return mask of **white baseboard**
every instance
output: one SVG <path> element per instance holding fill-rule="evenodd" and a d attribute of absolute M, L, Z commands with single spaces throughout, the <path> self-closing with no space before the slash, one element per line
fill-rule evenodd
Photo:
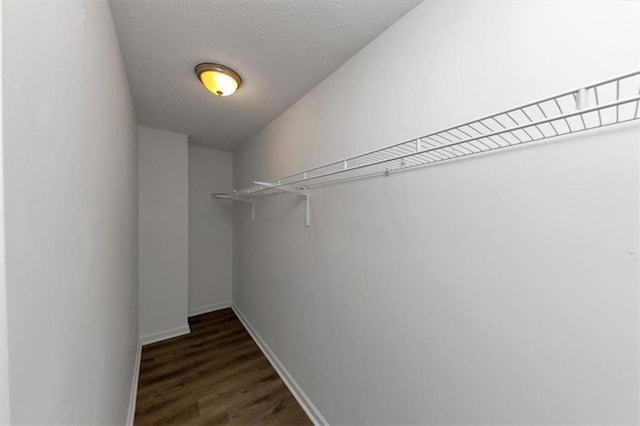
<path fill-rule="evenodd" d="M 246 329 L 265 356 L 279 375 L 292 394 L 315 425 L 330 425 L 326 420 L 297 383 L 288 371 L 253 327 L 236 305 L 232 303 L 231 307 Z"/>
<path fill-rule="evenodd" d="M 139 340 L 136 353 L 130 393 L 130 398 L 126 424 L 126 426 L 133 426 L 135 414 L 137 395 L 141 358 L 142 346 L 148 344 L 171 338 L 190 333 L 190 329 L 188 325 L 179 327 L 161 332 L 148 335 L 141 337 Z"/>
<path fill-rule="evenodd" d="M 144 336 L 140 338 L 141 345 L 145 345 L 156 342 L 179 336 L 190 333 L 190 329 L 188 324 L 183 326 L 159 332 Z"/>
<path fill-rule="evenodd" d="M 136 353 L 130 393 L 130 398 L 126 424 L 126 426 L 133 426 L 135 415 L 138 385 L 139 376 L 141 361 L 142 346 L 148 344 L 171 338 L 190 333 L 190 329 L 188 325 L 144 336 L 139 339 Z"/>
<path fill-rule="evenodd" d="M 133 372 L 129 406 L 126 424 L 126 426 L 133 426 L 135 414 L 137 395 L 138 383 L 141 360 L 141 356 L 142 344 L 139 340 L 137 347 L 134 367 Z"/>
<path fill-rule="evenodd" d="M 213 304 L 193 309 L 189 311 L 189 317 L 211 312 L 222 309 L 227 308 L 231 306 L 231 302 L 229 301 Z"/>

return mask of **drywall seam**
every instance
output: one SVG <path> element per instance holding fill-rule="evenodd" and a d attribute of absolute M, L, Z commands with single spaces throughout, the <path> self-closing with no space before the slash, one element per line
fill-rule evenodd
<path fill-rule="evenodd" d="M 231 307 L 250 335 L 274 368 L 297 401 L 304 410 L 307 415 L 315 425 L 327 425 L 329 424 L 317 408 L 277 357 L 262 338 L 253 327 L 249 321 L 233 302 Z"/>
<path fill-rule="evenodd" d="M 212 304 L 193 309 L 189 311 L 189 317 L 211 312 L 230 307 L 231 303 L 230 301 L 220 302 L 221 303 Z"/>
<path fill-rule="evenodd" d="M 133 426 L 134 422 L 136 405 L 138 385 L 141 358 L 142 344 L 142 340 L 139 340 L 135 358 L 131 389 L 129 406 L 126 424 L 128 426 Z"/>
<path fill-rule="evenodd" d="M 190 329 L 188 325 L 182 326 L 159 332 L 143 336 L 140 339 L 141 345 L 145 345 L 157 342 L 171 338 L 191 333 Z"/>

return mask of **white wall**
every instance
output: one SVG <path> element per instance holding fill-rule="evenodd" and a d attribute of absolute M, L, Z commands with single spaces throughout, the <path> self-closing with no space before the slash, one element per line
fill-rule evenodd
<path fill-rule="evenodd" d="M 211 193 L 228 192 L 233 188 L 233 157 L 233 153 L 193 145 L 189 145 L 189 314 L 193 315 L 230 305 L 232 281 L 232 243 L 233 219 L 231 203 L 211 199 Z"/>
<path fill-rule="evenodd" d="M 3 152 L 2 137 L 2 86 L 0 83 L 0 425 L 9 424 L 10 416 L 9 379 L 8 350 L 8 337 L 7 314 L 5 262 L 5 243 L 4 190 Z M 0 2 L 0 81 L 2 81 L 2 2 Z"/>
<path fill-rule="evenodd" d="M 104 1 L 85 2 L 3 2 L 3 122 L 10 383 L 12 424 L 123 424 L 126 418 L 138 339 L 137 268 L 136 127 L 134 111 L 108 4 Z"/>
<path fill-rule="evenodd" d="M 139 241 L 140 335 L 142 340 L 146 342 L 188 332 L 187 316 L 188 312 L 188 137 L 184 135 L 140 126 L 138 132 L 139 154 Z"/>
<path fill-rule="evenodd" d="M 250 222 L 250 208 L 238 205 L 234 223 L 234 302 L 330 424 L 414 423 L 537 424 L 637 423 L 638 415 L 638 126 L 632 125 L 399 174 L 316 189 L 312 193 L 312 226 L 303 227 L 304 203 L 295 195 L 276 196 L 256 203 L 256 222 Z M 366 150 L 401 141 L 535 99 L 640 68 L 640 3 L 428 2 L 418 6 L 237 151 L 234 164 L 235 188 L 247 187 L 254 180 L 271 179 Z"/>

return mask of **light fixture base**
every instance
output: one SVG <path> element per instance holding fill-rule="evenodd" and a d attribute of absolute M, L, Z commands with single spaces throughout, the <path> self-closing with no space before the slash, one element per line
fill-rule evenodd
<path fill-rule="evenodd" d="M 228 96 L 234 93 L 242 84 L 242 79 L 236 71 L 223 65 L 214 63 L 200 63 L 195 67 L 194 72 L 203 85 L 211 92 L 219 96 Z"/>

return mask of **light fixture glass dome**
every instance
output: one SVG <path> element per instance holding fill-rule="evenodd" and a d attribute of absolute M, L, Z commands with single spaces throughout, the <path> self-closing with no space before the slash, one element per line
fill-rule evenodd
<path fill-rule="evenodd" d="M 240 86 L 242 82 L 241 78 L 235 71 L 227 67 L 218 64 L 208 63 L 202 63 L 195 67 L 195 72 L 199 79 L 208 90 L 219 96 L 228 96 L 234 93 Z"/>

